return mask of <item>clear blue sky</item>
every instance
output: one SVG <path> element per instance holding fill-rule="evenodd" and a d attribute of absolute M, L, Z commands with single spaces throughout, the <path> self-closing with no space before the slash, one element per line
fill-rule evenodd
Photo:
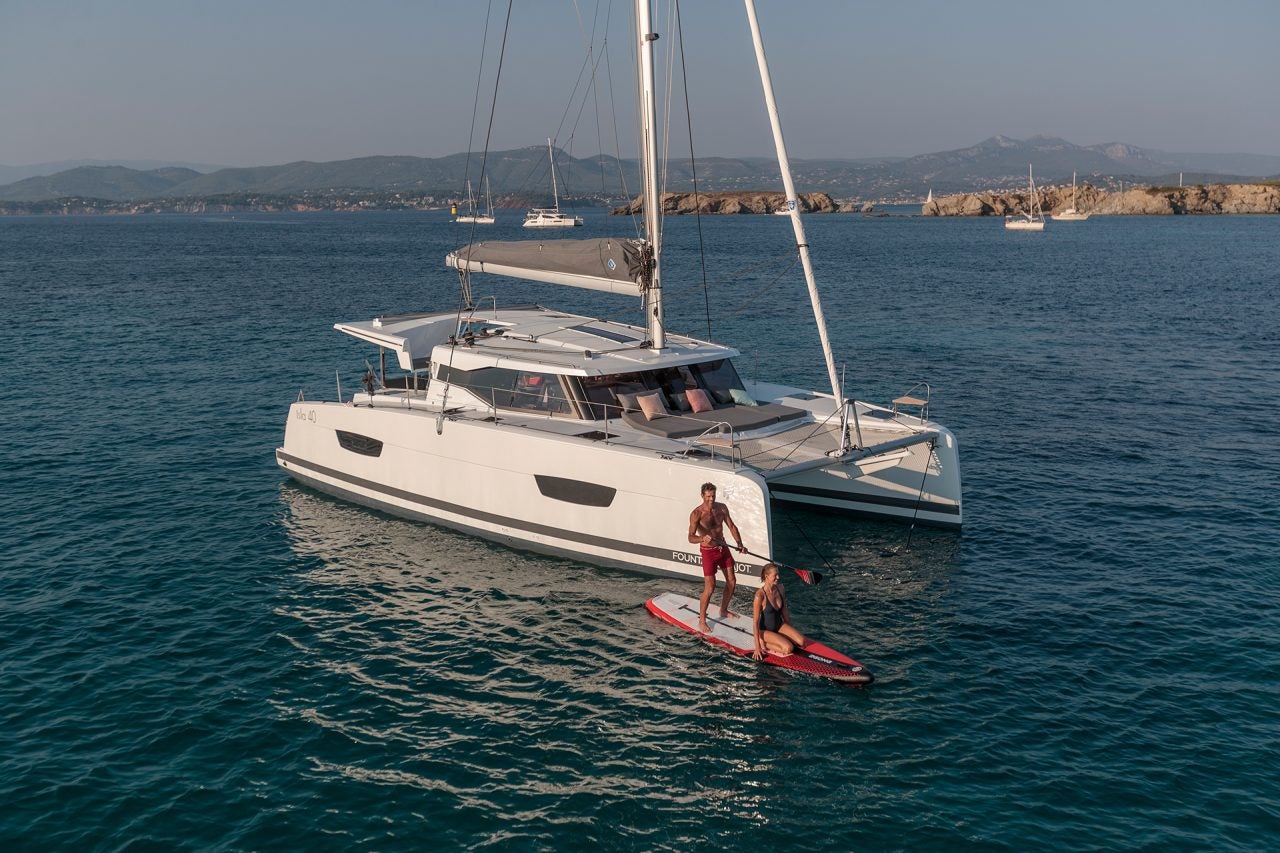
<path fill-rule="evenodd" d="M 73 159 L 169 160 L 231 165 L 260 165 L 384 154 L 437 156 L 466 150 L 488 0 L 98 0 L 0 0 L 0 164 L 17 165 Z M 1172 151 L 1280 154 L 1280 1 L 1216 0 L 1212 3 L 1073 0 L 1069 2 L 864 2 L 852 0 L 756 0 L 793 158 L 910 155 L 967 146 L 990 136 L 1056 135 L 1082 145 L 1116 141 Z M 492 148 L 538 144 L 551 134 L 580 157 L 601 150 L 593 104 L 561 124 L 594 21 L 610 18 L 608 50 L 625 156 L 634 156 L 628 0 L 516 0 Z M 741 1 L 685 0 L 683 14 L 697 150 L 701 155 L 768 156 L 772 150 Z M 603 150 L 613 153 L 609 92 L 599 92 Z M 506 2 L 495 2 L 486 72 L 492 68 Z M 676 43 L 662 1 L 656 11 L 662 48 Z"/>

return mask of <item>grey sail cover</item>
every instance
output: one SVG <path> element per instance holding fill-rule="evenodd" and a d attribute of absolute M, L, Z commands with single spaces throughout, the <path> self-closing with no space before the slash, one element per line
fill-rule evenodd
<path fill-rule="evenodd" d="M 573 239 L 478 242 L 454 251 L 446 257 L 446 265 L 467 272 L 493 274 L 635 296 L 642 292 L 642 282 L 648 278 L 651 254 L 647 241 L 632 239 L 596 238 L 577 240 Z"/>

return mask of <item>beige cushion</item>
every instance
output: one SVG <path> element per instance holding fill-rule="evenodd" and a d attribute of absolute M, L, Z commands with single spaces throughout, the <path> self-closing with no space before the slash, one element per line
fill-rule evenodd
<path fill-rule="evenodd" d="M 647 420 L 653 420 L 657 418 L 665 417 L 669 414 L 662 401 L 659 393 L 654 393 L 637 396 L 636 401 Z"/>
<path fill-rule="evenodd" d="M 705 391 L 698 388 L 694 388 L 686 391 L 686 397 L 691 407 L 693 412 L 698 413 L 707 412 L 712 410 L 713 406 Z"/>

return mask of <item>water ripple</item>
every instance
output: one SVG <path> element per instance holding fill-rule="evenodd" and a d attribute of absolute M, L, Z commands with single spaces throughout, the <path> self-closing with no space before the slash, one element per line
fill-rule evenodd
<path fill-rule="evenodd" d="M 527 555 L 354 507 L 282 482 L 270 456 L 293 395 L 332 396 L 332 365 L 362 368 L 331 322 L 452 301 L 454 282 L 433 270 L 457 234 L 427 216 L 89 219 L 0 221 L 0 290 L 21 336 L 0 336 L 0 356 L 20 368 L 63 363 L 68 340 L 92 369 L 44 371 L 38 392 L 15 381 L 2 388 L 0 590 L 0 836 L 18 849 L 375 847 L 714 849 L 743 844 L 821 849 L 1266 849 L 1280 830 L 1276 766 L 1280 695 L 1280 513 L 1271 497 L 1280 472 L 1269 442 L 1280 430 L 1258 403 L 1280 393 L 1272 356 L 1279 322 L 1277 218 L 1113 219 L 1057 231 L 1034 250 L 984 223 L 815 217 L 809 239 L 831 257 L 828 312 L 837 351 L 856 354 L 849 382 L 870 399 L 889 399 L 922 376 L 934 383 L 937 414 L 961 437 L 968 521 L 963 535 L 823 518 L 778 506 L 778 551 L 832 576 L 819 588 L 786 582 L 800 626 L 863 659 L 878 676 L 871 689 L 848 689 L 725 654 L 647 614 L 642 602 L 675 583 Z M 717 337 L 777 344 L 766 363 L 744 356 L 744 373 L 824 381 L 799 282 L 776 286 L 769 311 L 724 312 Z M 726 218 L 703 224 L 713 251 L 708 270 L 741 270 L 741 256 L 793 252 L 777 223 Z M 750 271 L 713 284 L 731 305 L 771 282 Z M 700 289 L 672 285 L 672 317 L 702 317 Z M 669 230 L 672 270 L 695 243 L 686 222 Z M 581 310 L 616 314 L 616 304 L 588 293 Z M 534 287 L 529 298 L 556 304 L 564 294 Z"/>

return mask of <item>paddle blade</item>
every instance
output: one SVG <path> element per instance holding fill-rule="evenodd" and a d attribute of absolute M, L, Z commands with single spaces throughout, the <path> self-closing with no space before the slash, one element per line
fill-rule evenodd
<path fill-rule="evenodd" d="M 823 578 L 822 574 L 812 570 L 796 568 L 793 570 L 804 583 L 810 585 L 817 585 Z"/>

